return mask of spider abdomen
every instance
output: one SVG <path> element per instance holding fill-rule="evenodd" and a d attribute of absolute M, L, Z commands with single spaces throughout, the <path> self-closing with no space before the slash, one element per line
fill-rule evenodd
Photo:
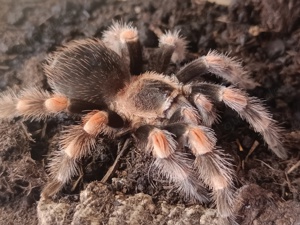
<path fill-rule="evenodd" d="M 101 40 L 95 39 L 87 39 L 74 41 L 66 45 L 59 51 L 53 54 L 53 56 L 48 59 L 48 65 L 45 66 L 46 75 L 49 79 L 49 82 L 54 91 L 62 94 L 71 99 L 77 99 L 101 105 L 108 105 L 109 103 L 119 90 L 123 88 L 130 79 L 130 72 L 127 66 L 118 54 L 105 46 Z"/>

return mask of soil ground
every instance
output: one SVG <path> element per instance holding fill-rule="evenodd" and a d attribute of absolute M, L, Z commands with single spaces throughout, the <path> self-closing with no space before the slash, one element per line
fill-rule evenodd
<path fill-rule="evenodd" d="M 17 94 L 23 88 L 34 86 L 50 89 L 42 68 L 47 55 L 63 44 L 71 40 L 89 37 L 101 37 L 103 31 L 115 20 L 130 21 L 138 28 L 141 41 L 145 48 L 145 68 L 147 68 L 149 56 L 158 43 L 156 35 L 166 30 L 180 29 L 189 43 L 189 53 L 186 62 L 211 50 L 227 53 L 241 60 L 245 68 L 260 85 L 248 93 L 264 100 L 270 111 L 283 128 L 282 138 L 289 153 L 288 160 L 280 160 L 268 150 L 261 137 L 231 111 L 225 108 L 220 108 L 221 123 L 213 127 L 217 134 L 220 146 L 233 156 L 237 178 L 236 182 L 238 203 L 235 207 L 236 220 L 240 224 L 300 224 L 300 174 L 300 161 L 299 157 L 300 131 L 300 4 L 295 0 L 282 1 L 276 0 L 257 1 L 253 0 L 239 1 L 228 7 L 201 1 L 151 1 L 147 0 L 117 1 L 100 0 L 96 1 L 75 0 L 19 1 L 0 0 L 0 91 L 14 90 Z M 75 123 L 79 119 L 65 114 L 59 116 L 39 122 L 16 118 L 12 121 L 1 121 L 0 129 L 0 224 L 177 224 L 217 224 L 215 211 L 212 206 L 200 206 L 182 199 L 167 181 L 156 176 L 156 172 L 151 169 L 151 159 L 132 146 L 121 156 L 117 169 L 104 184 L 92 180 L 100 181 L 114 162 L 126 138 L 110 141 L 100 138 L 96 153 L 81 162 L 82 176 L 78 177 L 51 201 L 39 201 L 40 191 L 47 181 L 48 177 L 46 169 L 50 153 L 58 148 L 58 139 L 64 126 Z"/>

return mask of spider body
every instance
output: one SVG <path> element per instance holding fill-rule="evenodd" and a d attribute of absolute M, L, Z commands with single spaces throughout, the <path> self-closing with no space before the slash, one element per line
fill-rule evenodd
<path fill-rule="evenodd" d="M 192 79 L 211 72 L 241 88 L 252 88 L 256 85 L 248 76 L 238 62 L 226 56 L 212 52 L 185 65 L 176 74 L 170 75 L 163 74 L 171 61 L 178 64 L 185 58 L 186 42 L 177 32 L 168 32 L 160 37 L 160 45 L 155 56 L 154 71 L 144 72 L 142 66 L 142 49 L 136 28 L 116 23 L 103 35 L 103 39 L 88 39 L 71 42 L 50 56 L 45 67 L 46 76 L 53 91 L 52 93 L 34 88 L 25 90 L 17 95 L 11 92 L 3 94 L 0 99 L 1 112 L 0 119 L 11 119 L 16 116 L 22 116 L 26 118 L 43 119 L 61 112 L 82 113 L 82 123 L 70 126 L 64 131 L 60 141 L 60 149 L 53 157 L 49 166 L 50 180 L 42 192 L 42 197 L 49 197 L 58 192 L 78 171 L 78 161 L 84 156 L 92 154 L 99 136 L 114 138 L 123 130 L 130 130 L 139 148 L 154 157 L 154 165 L 160 173 L 172 182 L 184 196 L 206 203 L 210 198 L 206 187 L 210 188 L 219 213 L 223 217 L 230 217 L 232 213 L 234 191 L 233 180 L 234 175 L 228 156 L 217 146 L 214 131 L 209 127 L 219 119 L 214 105 L 222 103 L 234 110 L 253 127 L 253 129 L 261 134 L 271 150 L 280 158 L 286 158 L 287 154 L 280 141 L 280 130 L 260 101 L 237 88 L 197 81 Z"/>

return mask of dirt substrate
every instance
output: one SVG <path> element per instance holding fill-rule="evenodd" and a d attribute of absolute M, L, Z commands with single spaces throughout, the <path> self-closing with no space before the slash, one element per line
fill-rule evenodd
<path fill-rule="evenodd" d="M 299 152 L 300 136 L 300 23 L 299 15 L 300 7 L 296 0 L 283 1 L 279 0 L 255 1 L 256 0 L 238 1 L 230 7 L 221 6 L 196 0 L 192 1 L 95 1 L 91 2 L 83 0 L 71 1 L 48 0 L 43 2 L 22 0 L 16 1 L 2 0 L 0 10 L 0 91 L 11 89 L 17 92 L 24 88 L 34 86 L 49 89 L 42 67 L 48 53 L 70 40 L 88 37 L 101 37 L 102 33 L 114 20 L 131 21 L 139 30 L 141 41 L 145 47 L 145 69 L 153 49 L 159 44 L 156 35 L 168 29 L 179 29 L 189 43 L 189 53 L 186 62 L 213 49 L 227 53 L 240 59 L 253 78 L 261 86 L 249 91 L 249 94 L 266 100 L 265 103 L 284 129 L 282 136 L 289 154 L 288 160 L 280 160 L 266 148 L 261 137 L 251 130 L 247 124 L 240 119 L 231 111 L 225 108 L 220 109 L 221 123 L 213 127 L 217 134 L 220 146 L 233 156 L 237 178 L 236 184 L 238 201 L 234 208 L 237 222 L 241 224 L 300 224 L 300 174 Z M 94 155 L 86 158 L 81 162 L 82 174 L 51 200 L 40 200 L 40 192 L 48 177 L 46 169 L 50 153 L 58 149 L 58 139 L 64 126 L 75 123 L 79 118 L 62 114 L 41 122 L 25 121 L 20 118 L 0 122 L 0 224 L 171 224 L 220 224 L 213 206 L 202 206 L 183 199 L 169 183 L 159 176 L 151 167 L 152 159 L 131 145 L 119 160 L 117 169 L 105 183 L 99 182 L 120 153 L 125 139 L 111 141 L 100 139 Z"/>

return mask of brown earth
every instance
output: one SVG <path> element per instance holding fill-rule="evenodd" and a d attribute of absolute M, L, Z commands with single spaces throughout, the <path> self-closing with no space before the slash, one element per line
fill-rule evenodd
<path fill-rule="evenodd" d="M 239 58 L 255 80 L 260 86 L 248 92 L 254 96 L 265 99 L 265 103 L 284 129 L 282 138 L 289 152 L 288 160 L 280 160 L 266 148 L 261 137 L 251 130 L 249 126 L 228 109 L 221 109 L 222 123 L 214 126 L 221 146 L 233 156 L 238 179 L 236 183 L 238 203 L 235 207 L 236 219 L 239 224 L 300 224 L 300 174 L 299 146 L 300 142 L 300 5 L 296 0 L 267 0 L 262 2 L 255 0 L 238 1 L 229 7 L 212 4 L 197 0 L 191 1 L 151 1 L 147 0 L 117 1 L 100 0 L 91 2 L 83 0 L 69 1 L 50 0 L 42 1 L 35 0 L 31 1 L 23 0 L 16 1 L 0 0 L 0 91 L 11 89 L 17 92 L 26 87 L 35 86 L 50 89 L 41 67 L 47 55 L 68 41 L 87 37 L 101 37 L 103 31 L 115 20 L 131 21 L 139 30 L 141 41 L 145 47 L 145 56 L 151 55 L 151 48 L 157 47 L 158 41 L 156 35 L 168 29 L 179 29 L 189 42 L 189 54 L 187 61 L 215 49 Z M 150 169 L 151 159 L 133 147 L 129 148 L 118 161 L 118 167 L 105 184 L 91 181 L 101 180 L 120 152 L 124 139 L 112 141 L 100 139 L 96 155 L 82 160 L 82 176 L 78 177 L 52 200 L 38 201 L 41 189 L 48 179 L 46 168 L 49 154 L 58 148 L 57 141 L 63 126 L 75 123 L 79 118 L 62 115 L 40 122 L 24 120 L 17 118 L 9 122 L 3 120 L 0 124 L 0 224 L 42 224 L 219 224 L 215 210 L 209 206 L 201 206 L 184 200 L 167 181 L 156 176 L 156 172 Z"/>

